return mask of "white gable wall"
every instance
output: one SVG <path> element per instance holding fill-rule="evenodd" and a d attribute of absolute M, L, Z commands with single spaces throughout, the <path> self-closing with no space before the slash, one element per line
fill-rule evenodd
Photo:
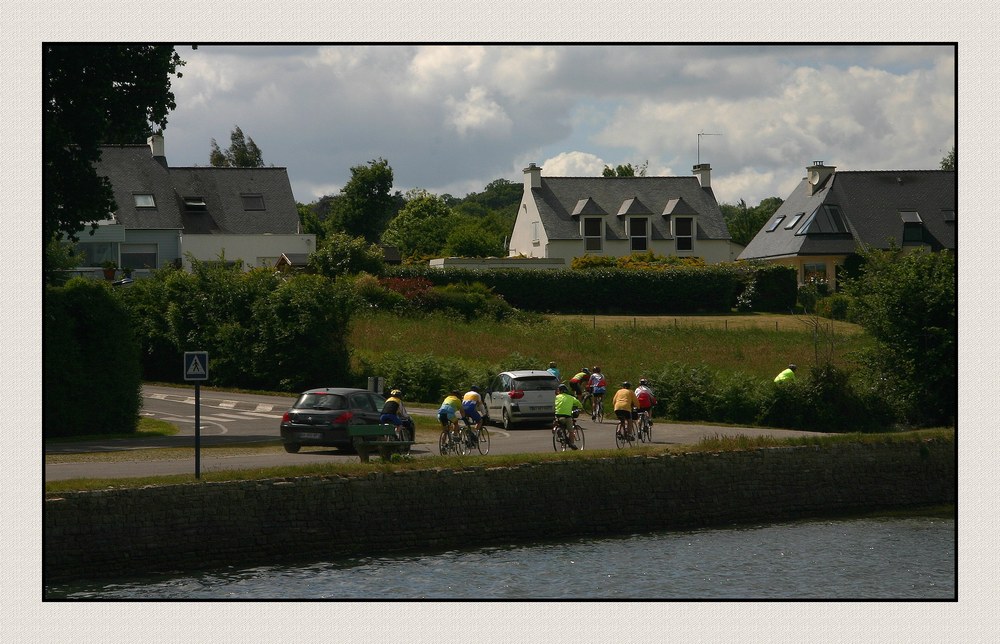
<path fill-rule="evenodd" d="M 544 258 L 553 256 L 548 249 L 549 241 L 535 203 L 530 194 L 526 193 L 522 198 L 508 247 L 508 255 Z"/>

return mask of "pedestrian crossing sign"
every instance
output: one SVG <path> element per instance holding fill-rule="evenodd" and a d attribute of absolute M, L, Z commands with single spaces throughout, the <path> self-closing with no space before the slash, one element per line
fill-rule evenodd
<path fill-rule="evenodd" d="M 184 379 L 187 381 L 203 381 L 208 379 L 208 353 L 204 351 L 184 352 Z"/>

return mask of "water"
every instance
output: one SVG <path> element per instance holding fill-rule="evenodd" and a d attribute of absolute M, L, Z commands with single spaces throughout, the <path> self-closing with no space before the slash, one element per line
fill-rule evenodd
<path fill-rule="evenodd" d="M 909 516 L 807 521 L 740 528 L 712 529 L 474 549 L 431 554 L 355 558 L 302 565 L 269 566 L 120 581 L 114 583 L 53 585 L 45 589 L 48 599 L 229 599 L 445 599 L 470 597 L 515 600 L 527 599 L 590 598 L 614 600 L 645 599 L 953 599 L 957 596 L 955 519 L 947 516 Z"/>

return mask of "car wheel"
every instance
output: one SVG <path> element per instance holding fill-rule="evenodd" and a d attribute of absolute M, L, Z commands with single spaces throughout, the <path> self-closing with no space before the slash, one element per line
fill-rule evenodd
<path fill-rule="evenodd" d="M 513 424 L 510 418 L 509 411 L 505 408 L 502 412 L 502 425 L 505 430 L 511 430 Z"/>
<path fill-rule="evenodd" d="M 283 443 L 284 450 L 288 453 L 298 453 L 300 449 L 300 444 L 296 443 L 291 443 L 285 442 L 287 443 Z"/>

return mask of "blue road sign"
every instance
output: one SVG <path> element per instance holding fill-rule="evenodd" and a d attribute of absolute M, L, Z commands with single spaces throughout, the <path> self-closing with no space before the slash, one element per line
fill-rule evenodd
<path fill-rule="evenodd" d="M 184 379 L 187 381 L 204 381 L 208 379 L 208 353 L 204 351 L 184 352 Z"/>

